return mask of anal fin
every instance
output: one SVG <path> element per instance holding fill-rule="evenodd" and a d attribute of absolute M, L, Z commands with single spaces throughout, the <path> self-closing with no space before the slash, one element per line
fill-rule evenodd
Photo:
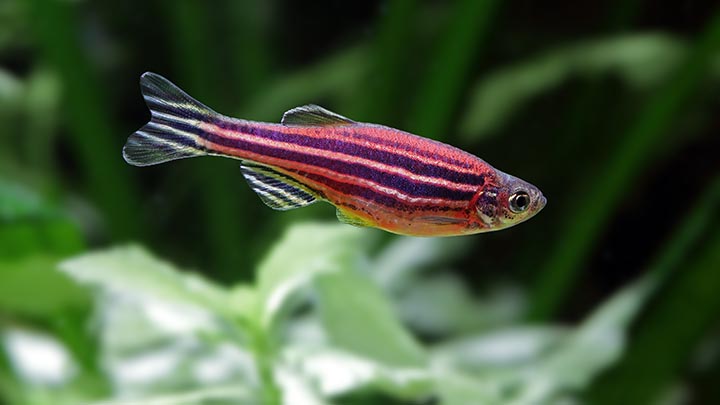
<path fill-rule="evenodd" d="M 263 202 L 270 207 L 276 210 L 289 210 L 306 206 L 315 202 L 320 198 L 313 190 L 299 182 L 267 166 L 253 164 L 249 162 L 244 162 L 241 167 L 242 173 L 250 186 L 258 195 Z"/>
<path fill-rule="evenodd" d="M 339 221 L 343 223 L 359 227 L 369 227 L 374 226 L 370 222 L 364 219 L 354 215 L 349 214 L 346 212 L 338 208 L 336 211 L 336 215 Z"/>

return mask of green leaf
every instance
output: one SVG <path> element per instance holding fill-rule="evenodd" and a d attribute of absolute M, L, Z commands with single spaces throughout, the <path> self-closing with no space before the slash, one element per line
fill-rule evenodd
<path fill-rule="evenodd" d="M 677 371 L 692 363 L 696 373 L 701 374 L 699 364 L 717 364 L 717 334 L 713 332 L 720 313 L 720 272 L 720 232 L 717 227 L 720 217 L 720 178 L 718 178 L 706 192 L 704 196 L 660 256 L 651 272 L 660 279 L 665 279 L 654 300 L 635 327 L 636 333 L 620 363 L 589 390 L 587 397 L 592 404 L 602 404 L 628 400 L 634 403 L 647 403 L 654 399 L 678 378 Z"/>
<path fill-rule="evenodd" d="M 0 333 L 0 348 L 4 351 L 15 374 L 22 382 L 28 385 L 45 386 L 59 386 L 67 384 L 74 378 L 78 371 L 78 366 L 73 360 L 67 349 L 53 336 L 40 332 L 10 327 Z"/>
<path fill-rule="evenodd" d="M 312 380 L 310 382 L 307 376 L 287 366 L 282 365 L 275 368 L 274 377 L 282 391 L 283 404 L 290 405 L 298 404 L 309 405 L 328 405 Z"/>
<path fill-rule="evenodd" d="M 2 113 L 6 110 L 15 109 L 19 107 L 21 103 L 21 99 L 24 89 L 24 84 L 8 71 L 5 69 L 0 69 L 0 113 Z"/>
<path fill-rule="evenodd" d="M 197 275 L 179 272 L 175 267 L 150 255 L 147 251 L 138 246 L 125 246 L 83 255 L 63 262 L 59 268 L 79 282 L 97 287 L 111 292 L 151 299 L 157 299 L 189 304 L 210 310 L 218 314 L 223 314 L 231 318 L 227 308 L 229 300 L 228 293 L 218 286 L 213 284 Z"/>
<path fill-rule="evenodd" d="M 424 80 L 419 83 L 419 89 L 415 97 L 416 101 L 415 106 L 411 111 L 408 121 L 410 131 L 437 139 L 442 138 L 453 117 L 453 113 L 466 86 L 466 81 L 474 60 L 483 49 L 482 40 L 489 35 L 494 21 L 493 17 L 502 2 L 492 0 L 461 0 L 453 3 L 453 17 L 446 22 L 447 27 L 435 50 L 428 59 L 428 67 Z"/>
<path fill-rule="evenodd" d="M 510 324 L 518 320 L 525 311 L 525 297 L 516 289 L 505 287 L 491 290 L 481 299 L 474 297 L 466 284 L 456 275 L 447 272 L 406 281 L 405 291 L 393 298 L 394 305 L 402 319 L 416 331 L 434 336 L 456 336 L 460 334 Z"/>
<path fill-rule="evenodd" d="M 505 404 L 502 399 L 502 392 L 499 388 L 490 382 L 452 371 L 444 371 L 436 376 L 437 393 L 441 400 L 441 405 L 468 405 L 475 404 L 498 405 Z"/>
<path fill-rule="evenodd" d="M 36 255 L 25 258 L 12 260 L 0 259 L 0 307 L 2 311 L 6 311 L 24 316 L 39 317 L 49 317 L 62 311 L 72 308 L 87 308 L 90 304 L 90 298 L 86 290 L 82 289 L 65 275 L 56 270 L 58 258 L 45 255 Z"/>
<path fill-rule="evenodd" d="M 258 304 L 259 306 L 258 291 L 251 286 L 247 285 L 237 285 L 230 290 L 229 307 L 231 312 L 239 315 L 246 319 L 254 321 L 259 311 Z"/>
<path fill-rule="evenodd" d="M 265 89 L 251 102 L 247 103 L 249 109 L 238 114 L 238 116 L 251 118 L 256 120 L 279 121 L 283 108 L 287 110 L 295 107 L 342 94 L 353 83 L 359 83 L 368 69 L 368 53 L 366 47 L 354 47 L 331 56 L 324 60 L 314 65 L 277 80 L 275 84 Z"/>
<path fill-rule="evenodd" d="M 435 268 L 444 264 L 468 250 L 472 245 L 472 239 L 443 238 L 395 237 L 376 257 L 372 265 L 372 277 L 385 289 L 391 292 L 407 289 L 409 281 L 414 279 L 424 270 Z"/>
<path fill-rule="evenodd" d="M 529 367 L 523 372 L 526 380 L 514 403 L 521 404 L 551 400 L 561 393 L 571 391 L 577 392 L 586 387 L 593 378 L 619 358 L 627 342 L 626 335 L 629 325 L 656 286 L 657 278 L 651 275 L 623 289 L 597 310 L 553 352 L 536 364 Z"/>
<path fill-rule="evenodd" d="M 639 89 L 646 89 L 657 85 L 667 78 L 682 62 L 688 51 L 686 43 L 676 38 L 661 34 L 634 34 L 625 36 L 580 42 L 569 46 L 550 51 L 542 55 L 506 68 L 486 76 L 474 89 L 460 126 L 461 135 L 467 140 L 477 140 L 488 136 L 499 129 L 516 114 L 519 109 L 533 98 L 554 88 L 575 75 L 580 76 L 591 76 L 613 73 L 625 81 L 627 85 Z M 713 76 L 720 74 L 720 52 L 716 52 Z"/>
<path fill-rule="evenodd" d="M 35 191 L 21 184 L 0 178 L 0 247 L 0 258 L 21 258 L 41 252 L 46 255 L 58 256 L 74 254 L 82 249 L 84 242 L 78 226 L 57 207 Z"/>
<path fill-rule="evenodd" d="M 136 405 L 140 404 L 149 405 L 185 405 L 211 403 L 214 404 L 258 404 L 255 393 L 249 390 L 244 386 L 236 384 L 231 385 L 203 388 L 195 390 L 183 391 L 179 391 L 171 394 L 150 396 L 140 399 L 135 398 L 131 399 L 122 399 L 97 402 L 90 403 L 90 405 Z"/>
<path fill-rule="evenodd" d="M 394 396 L 410 399 L 426 396 L 432 394 L 433 384 L 432 376 L 426 368 L 398 367 L 388 365 L 335 348 L 302 346 L 296 345 L 285 349 L 282 356 L 287 367 L 295 370 L 314 383 L 325 397 L 334 397 L 362 390 L 376 389 Z"/>
<path fill-rule="evenodd" d="M 31 219 L 46 218 L 56 216 L 60 213 L 44 201 L 40 195 L 32 190 L 15 182 L 10 181 L 0 178 L 0 222 L 14 222 L 27 219 Z"/>
<path fill-rule="evenodd" d="M 309 282 L 316 275 L 321 273 L 348 270 L 353 268 L 357 265 L 365 231 L 342 224 L 321 224 L 308 223 L 291 226 L 260 264 L 258 270 L 258 281 L 259 301 L 262 306 L 261 323 L 267 327 L 281 310 L 289 298 L 296 290 Z"/>
<path fill-rule="evenodd" d="M 656 286 L 656 277 L 649 276 L 623 289 L 593 313 L 591 317 L 585 321 L 552 360 L 548 362 L 548 366 L 560 372 L 564 372 L 568 382 L 575 386 L 583 386 L 589 378 L 616 360 L 620 354 L 626 342 L 626 333 L 628 326 Z"/>
<path fill-rule="evenodd" d="M 48 183 L 54 182 L 61 183 L 58 178 L 60 171 L 53 169 L 57 167 L 55 144 L 54 139 L 58 134 L 57 128 L 59 120 L 62 115 L 61 110 L 62 105 L 61 90 L 62 86 L 54 71 L 46 68 L 36 68 L 28 78 L 25 100 L 26 117 L 25 135 L 19 144 L 21 156 L 25 166 L 32 167 L 34 172 L 44 177 Z"/>
<path fill-rule="evenodd" d="M 567 338 L 570 332 L 564 328 L 545 326 L 515 326 L 476 335 L 469 335 L 440 344 L 433 348 L 432 355 L 434 365 L 441 365 L 445 368 L 486 376 L 495 373 L 516 370 L 536 363 Z"/>
<path fill-rule="evenodd" d="M 27 32 L 27 17 L 24 11 L 26 5 L 22 2 L 16 1 L 5 1 L 0 4 L 0 50 L 5 51 L 8 55 L 12 50 L 23 49 L 31 41 Z"/>
<path fill-rule="evenodd" d="M 3 259 L 20 258 L 35 255 L 38 251 L 45 255 L 51 255 L 56 257 L 65 256 L 77 253 L 82 249 L 84 243 L 76 225 L 65 219 L 59 218 L 55 220 L 41 221 L 28 221 L 0 226 L 0 245 L 4 249 L 0 254 Z"/>
<path fill-rule="evenodd" d="M 531 404 L 558 403 L 562 395 L 576 393 L 585 388 L 594 377 L 619 358 L 626 343 L 626 331 L 630 323 L 655 286 L 656 277 L 648 277 L 624 289 L 603 305 L 576 329 L 572 330 L 556 327 L 518 327 L 458 340 L 438 346 L 433 352 L 433 367 L 440 395 L 453 403 L 463 404 L 462 397 L 473 399 L 468 403 Z"/>
<path fill-rule="evenodd" d="M 316 278 L 316 286 L 320 316 L 332 343 L 336 346 L 361 356 L 365 356 L 382 364 L 393 366 L 418 367 L 426 363 L 426 355 L 424 351 L 411 335 L 403 328 L 394 315 L 391 305 L 382 294 L 381 290 L 367 278 L 352 272 L 322 274 Z"/>
<path fill-rule="evenodd" d="M 586 203 L 581 206 L 570 205 L 556 233 L 558 237 L 538 273 L 541 278 L 535 283 L 529 317 L 534 320 L 540 320 L 548 317 L 559 308 L 568 295 L 594 245 L 610 221 L 611 216 L 644 173 L 648 170 L 661 154 L 662 145 L 676 139 L 682 141 L 677 131 L 672 131 L 673 125 L 686 111 L 690 102 L 706 91 L 708 76 L 714 67 L 712 63 L 717 59 L 720 42 L 720 13 L 716 13 L 708 23 L 687 56 L 643 107 L 634 120 L 621 134 L 619 142 L 603 164 L 596 167 L 592 172 L 599 174 L 593 182 L 581 182 L 576 192 L 586 196 Z"/>
<path fill-rule="evenodd" d="M 116 393 L 129 393 L 137 399 L 179 391 L 192 391 L 230 384 L 259 396 L 260 389 L 257 371 L 257 358 L 251 353 L 244 335 L 240 336 L 222 320 L 205 311 L 189 305 L 178 305 L 175 301 L 145 300 L 118 294 L 101 294 L 96 313 L 103 371 Z M 154 364 L 150 368 L 143 364 Z"/>

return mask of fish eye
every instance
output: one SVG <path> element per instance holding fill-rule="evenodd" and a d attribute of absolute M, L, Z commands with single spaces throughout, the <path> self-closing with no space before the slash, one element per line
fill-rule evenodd
<path fill-rule="evenodd" d="M 519 191 L 514 193 L 509 197 L 508 201 L 510 210 L 515 213 L 520 213 L 524 211 L 529 207 L 530 203 L 530 198 L 527 192 L 523 191 Z"/>

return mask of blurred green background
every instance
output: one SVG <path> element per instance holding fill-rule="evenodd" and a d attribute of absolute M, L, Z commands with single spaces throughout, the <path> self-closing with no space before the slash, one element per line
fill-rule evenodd
<path fill-rule="evenodd" d="M 0 0 L 0 402 L 44 404 L 78 403 L 497 404 L 707 404 L 720 402 L 720 92 L 720 9 L 715 1 L 669 1 L 549 2 L 481 0 L 439 1 L 168 1 Z M 149 120 L 137 81 L 144 71 L 161 73 L 217 112 L 246 119 L 277 122 L 285 110 L 312 102 L 356 120 L 384 124 L 456 145 L 541 188 L 549 205 L 531 221 L 501 232 L 458 238 L 407 238 L 335 223 L 334 209 L 325 203 L 287 213 L 266 208 L 245 184 L 236 161 L 205 158 L 140 169 L 125 164 L 120 153 L 126 137 Z"/>

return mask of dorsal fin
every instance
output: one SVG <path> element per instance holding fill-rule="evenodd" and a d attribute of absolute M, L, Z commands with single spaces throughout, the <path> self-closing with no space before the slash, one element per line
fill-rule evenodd
<path fill-rule="evenodd" d="M 291 109 L 285 112 L 281 121 L 283 125 L 308 126 L 323 126 L 346 125 L 350 125 L 355 123 L 354 121 L 316 105 L 310 104 Z"/>

